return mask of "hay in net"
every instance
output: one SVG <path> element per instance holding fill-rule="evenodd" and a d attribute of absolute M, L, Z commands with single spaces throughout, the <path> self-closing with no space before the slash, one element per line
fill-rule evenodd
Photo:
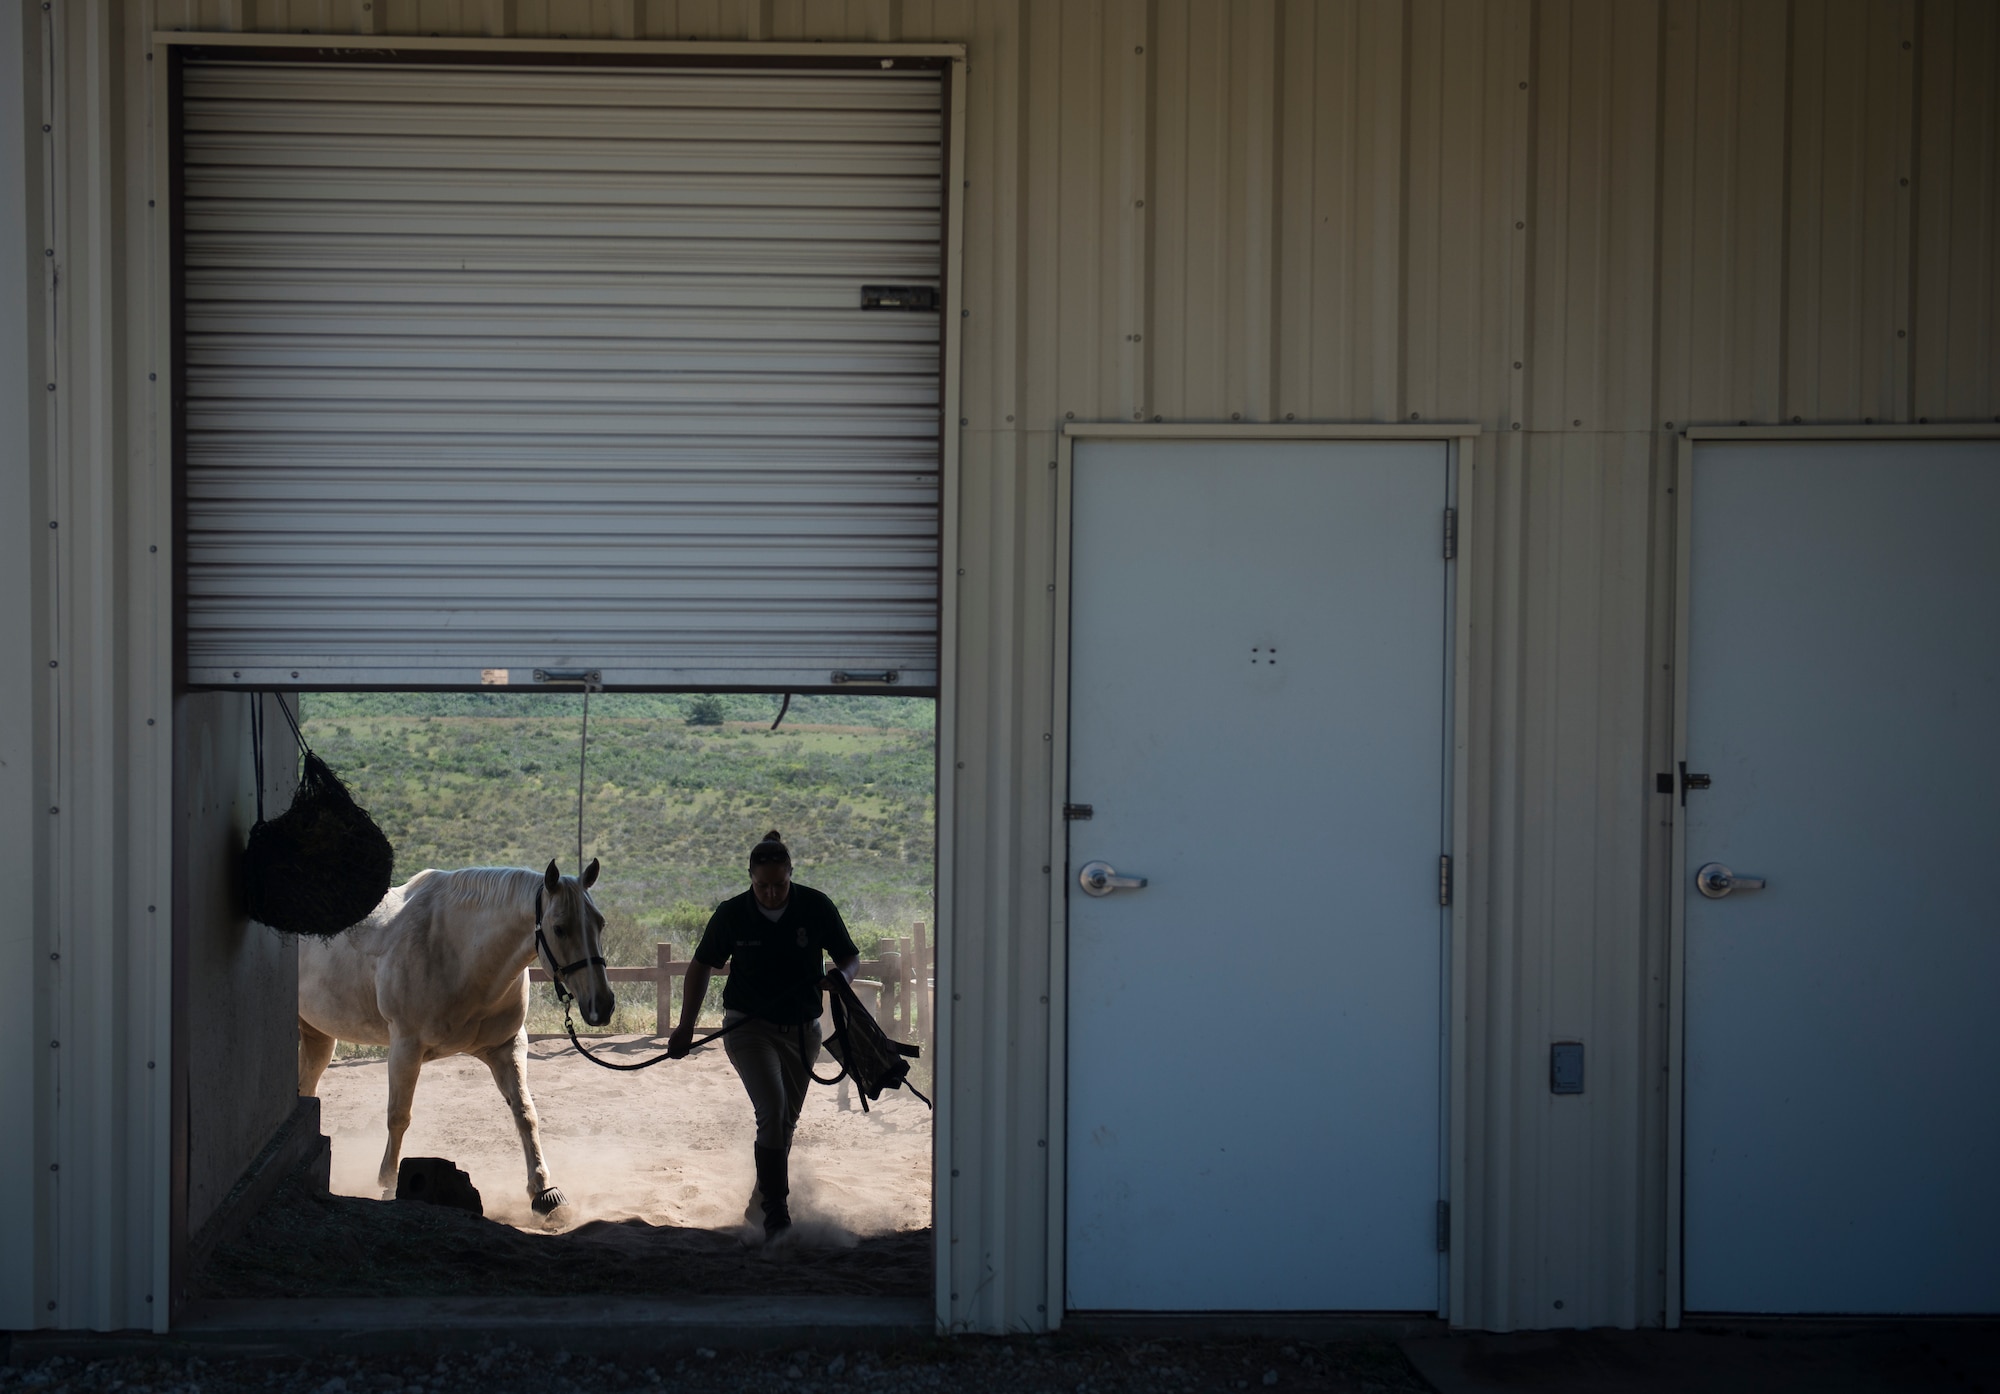
<path fill-rule="evenodd" d="M 390 885 L 395 854 L 387 837 L 324 762 L 306 749 L 302 777 L 290 808 L 273 820 L 258 822 L 252 829 L 244 855 L 246 909 L 252 918 L 284 933 L 330 937 L 361 921 L 381 900 Z"/>

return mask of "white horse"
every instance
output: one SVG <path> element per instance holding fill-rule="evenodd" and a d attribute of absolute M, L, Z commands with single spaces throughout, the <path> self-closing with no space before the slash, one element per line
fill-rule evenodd
<path fill-rule="evenodd" d="M 600 949 L 604 920 L 587 893 L 600 870 L 594 858 L 579 878 L 561 876 L 553 860 L 543 875 L 523 869 L 426 870 L 388 893 L 366 920 L 327 941 L 301 937 L 299 968 L 299 1094 L 314 1096 L 337 1040 L 389 1046 L 388 1141 L 377 1180 L 386 1194 L 393 1190 L 419 1072 L 426 1062 L 462 1053 L 485 1062 L 513 1114 L 527 1160 L 527 1190 L 535 1212 L 545 1218 L 567 1202 L 549 1178 L 541 1147 L 538 1116 L 525 1079 L 529 985 L 526 970 L 537 956 L 537 918 L 559 979 L 574 993 L 587 1023 L 607 1024 L 616 1005 Z"/>

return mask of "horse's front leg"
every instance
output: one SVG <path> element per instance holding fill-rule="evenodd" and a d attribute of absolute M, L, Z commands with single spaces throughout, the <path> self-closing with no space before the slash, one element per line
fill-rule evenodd
<path fill-rule="evenodd" d="M 527 1191 L 535 1213 L 547 1219 L 568 1202 L 551 1182 L 543 1154 L 539 1132 L 539 1117 L 526 1081 L 527 1038 L 524 1030 L 512 1039 L 477 1053 L 491 1071 L 497 1086 L 510 1107 L 523 1148 L 527 1170 Z"/>
<path fill-rule="evenodd" d="M 388 1059 L 389 1086 L 387 1119 L 388 1141 L 377 1180 L 386 1198 L 395 1192 L 402 1141 L 411 1120 L 414 1094 L 422 1062 L 422 1044 L 416 1037 L 397 1033 L 393 1028 Z"/>

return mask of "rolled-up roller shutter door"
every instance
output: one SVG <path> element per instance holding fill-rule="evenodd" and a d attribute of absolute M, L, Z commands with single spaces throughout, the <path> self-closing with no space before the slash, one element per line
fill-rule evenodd
<path fill-rule="evenodd" d="M 863 310 L 863 286 L 940 286 L 943 161 L 941 79 L 935 70 L 562 68 L 190 61 L 182 84 L 185 669 L 193 685 L 400 688 L 529 682 L 533 669 L 599 669 L 607 686 L 804 688 L 892 672 L 903 690 L 934 687 L 937 671 L 941 333 L 937 311 Z"/>

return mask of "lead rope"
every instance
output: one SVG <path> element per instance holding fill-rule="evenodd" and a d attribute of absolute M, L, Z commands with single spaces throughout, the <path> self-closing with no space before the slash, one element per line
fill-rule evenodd
<path fill-rule="evenodd" d="M 558 966 L 543 931 L 542 924 L 544 910 L 542 892 L 539 887 L 536 892 L 534 934 L 536 952 L 549 974 L 551 984 L 562 1010 L 566 1034 L 581 1055 L 602 1068 L 620 1071 L 632 1071 L 648 1068 L 673 1057 L 666 1052 L 641 1062 L 622 1064 L 601 1059 L 585 1046 L 575 1030 L 572 1009 L 573 996 L 566 988 L 565 978 L 568 973 L 593 963 L 602 964 L 602 958 L 585 958 L 565 966 Z M 746 1016 L 690 1043 L 690 1051 L 720 1038 L 753 1018 Z"/>
<path fill-rule="evenodd" d="M 592 684 L 587 681 L 583 685 L 583 701 L 579 761 L 579 772 L 577 798 L 577 857 L 576 866 L 580 875 L 583 867 L 585 781 L 587 762 L 589 707 Z"/>

